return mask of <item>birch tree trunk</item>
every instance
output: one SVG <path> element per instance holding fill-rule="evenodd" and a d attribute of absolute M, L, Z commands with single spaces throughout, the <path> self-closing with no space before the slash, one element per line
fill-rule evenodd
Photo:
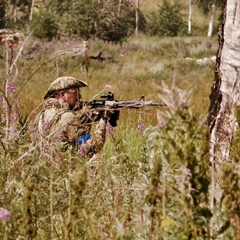
<path fill-rule="evenodd" d="M 136 0 L 136 6 L 135 4 L 136 14 L 136 19 L 135 23 L 136 23 L 135 33 L 137 36 L 139 29 L 139 0 Z"/>
<path fill-rule="evenodd" d="M 191 34 L 192 28 L 192 15 L 193 9 L 192 0 L 189 0 L 189 11 L 188 26 L 188 34 Z"/>
<path fill-rule="evenodd" d="M 35 4 L 35 0 L 32 0 L 31 9 L 30 8 L 29 22 L 33 21 L 32 20 L 33 13 Z"/>
<path fill-rule="evenodd" d="M 119 0 L 118 7 L 118 14 L 120 14 L 121 10 L 122 0 Z"/>
<path fill-rule="evenodd" d="M 240 97 L 239 93 L 240 81 L 240 1 L 236 0 L 227 0 L 225 11 L 225 18 L 219 32 L 219 47 L 217 57 L 215 73 L 215 77 L 210 97 L 210 103 L 208 120 L 208 124 L 210 128 L 210 152 L 211 154 L 210 161 L 212 165 L 212 180 L 210 194 L 210 206 L 214 215 L 213 214 L 212 228 L 213 232 L 216 228 L 220 229 L 222 224 L 221 215 L 224 211 L 219 214 L 219 212 L 223 206 L 221 206 L 222 188 L 221 190 L 222 178 L 222 165 L 229 161 L 230 149 L 237 127 L 237 123 L 234 110 L 236 106 L 240 106 Z"/>
<path fill-rule="evenodd" d="M 212 37 L 214 25 L 216 13 L 216 9 L 215 0 L 212 5 L 211 16 L 209 24 L 208 33 L 207 37 L 208 35 L 208 37 Z"/>

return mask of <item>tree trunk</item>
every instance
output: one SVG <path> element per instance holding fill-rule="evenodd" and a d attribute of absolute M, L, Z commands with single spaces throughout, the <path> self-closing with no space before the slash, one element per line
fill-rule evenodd
<path fill-rule="evenodd" d="M 136 0 L 136 8 L 135 6 L 136 10 L 136 26 L 135 30 L 136 36 L 138 34 L 139 26 L 139 0 Z"/>
<path fill-rule="evenodd" d="M 219 216 L 219 212 L 221 209 L 221 202 L 222 192 L 221 188 L 222 180 L 222 164 L 229 161 L 230 153 L 230 149 L 237 127 L 237 123 L 234 110 L 236 106 L 240 106 L 240 98 L 239 94 L 240 80 L 240 46 L 239 42 L 240 38 L 240 2 L 235 0 L 228 0 L 225 9 L 225 18 L 219 32 L 219 47 L 217 57 L 215 72 L 215 77 L 210 98 L 210 103 L 208 120 L 208 124 L 210 128 L 210 152 L 211 154 L 210 161 L 212 165 L 212 181 L 210 193 L 210 206 L 214 214 L 212 224 L 213 232 L 216 228 L 220 229 L 222 225 L 221 214 Z"/>
<path fill-rule="evenodd" d="M 122 0 L 119 0 L 118 7 L 118 14 L 120 14 L 121 10 Z"/>
<path fill-rule="evenodd" d="M 211 17 L 210 19 L 208 31 L 208 35 L 206 36 L 211 37 L 212 37 L 214 25 L 216 13 L 216 9 L 215 0 L 214 3 L 212 5 Z"/>
<path fill-rule="evenodd" d="M 29 22 L 33 21 L 32 20 L 33 13 L 35 4 L 35 0 L 32 0 L 31 9 L 30 8 Z"/>
<path fill-rule="evenodd" d="M 192 24 L 192 15 L 193 9 L 192 0 L 189 0 L 189 11 L 188 26 L 188 34 L 191 34 L 191 32 L 192 28 L 191 30 Z"/>

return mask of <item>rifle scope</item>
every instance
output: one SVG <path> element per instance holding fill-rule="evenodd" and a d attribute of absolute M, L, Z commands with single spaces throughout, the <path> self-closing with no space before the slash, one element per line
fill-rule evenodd
<path fill-rule="evenodd" d="M 107 92 L 109 93 L 104 93 L 99 96 L 102 98 L 104 98 L 110 101 L 113 100 L 114 100 L 114 94 L 111 92 Z"/>

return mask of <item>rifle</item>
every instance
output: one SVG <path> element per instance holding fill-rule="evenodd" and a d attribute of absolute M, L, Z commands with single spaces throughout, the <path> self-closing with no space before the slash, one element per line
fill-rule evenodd
<path fill-rule="evenodd" d="M 103 118 L 103 114 L 106 110 L 110 112 L 109 121 L 110 125 L 114 126 L 113 127 L 117 126 L 117 121 L 119 118 L 119 111 L 120 109 L 129 108 L 138 109 L 144 107 L 152 107 L 163 106 L 167 106 L 166 104 L 162 103 L 156 103 L 152 101 L 145 101 L 145 97 L 143 96 L 142 95 L 139 101 L 129 100 L 131 101 L 119 101 L 114 99 L 114 94 L 111 92 L 107 92 L 109 93 L 104 93 L 100 95 L 101 100 L 95 100 L 88 102 L 81 102 L 81 107 L 86 106 L 91 106 L 91 109 L 95 110 L 99 112 L 98 121 L 102 116 Z"/>

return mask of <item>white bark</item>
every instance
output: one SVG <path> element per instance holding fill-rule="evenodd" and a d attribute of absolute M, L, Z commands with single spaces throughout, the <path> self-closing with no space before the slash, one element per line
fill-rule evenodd
<path fill-rule="evenodd" d="M 29 20 L 31 23 L 33 14 L 35 4 L 35 0 L 32 0 L 31 8 L 30 11 Z"/>
<path fill-rule="evenodd" d="M 221 187 L 222 181 L 222 164 L 230 160 L 230 149 L 237 127 L 237 123 L 234 110 L 236 106 L 240 106 L 240 97 L 239 93 L 240 85 L 240 8 L 240 1 L 232 0 L 227 0 L 226 11 L 223 27 L 219 33 L 219 51 L 218 51 L 216 67 L 215 78 L 210 97 L 211 102 L 209 110 L 208 124 L 209 124 L 211 133 L 210 140 L 210 149 L 212 169 L 212 180 L 210 194 L 210 198 L 211 202 L 210 206 L 214 214 L 211 228 L 213 232 L 211 235 L 213 236 L 215 230 L 219 230 L 223 223 L 223 215 L 224 211 L 221 211 L 221 203 L 222 191 Z"/>
<path fill-rule="evenodd" d="M 118 8 L 118 12 L 120 15 L 121 10 L 122 0 L 119 0 Z"/>
<path fill-rule="evenodd" d="M 135 31 L 136 35 L 138 34 L 139 26 L 139 0 L 136 0 L 136 7 L 135 5 L 136 13 L 136 27 Z"/>
<path fill-rule="evenodd" d="M 188 26 L 188 34 L 191 34 L 192 30 L 192 15 L 193 9 L 192 0 L 189 0 L 189 11 Z"/>
<path fill-rule="evenodd" d="M 212 5 L 212 7 L 211 16 L 209 24 L 208 33 L 207 37 L 208 35 L 208 37 L 212 37 L 214 25 L 216 13 L 216 6 L 214 2 Z"/>
<path fill-rule="evenodd" d="M 218 53 L 215 79 L 211 96 L 211 104 L 209 113 L 211 116 L 216 107 L 219 107 L 218 111 L 214 114 L 214 118 L 210 121 L 211 129 L 211 143 L 221 142 L 223 144 L 218 147 L 220 155 L 222 160 L 228 160 L 229 154 L 229 144 L 231 144 L 236 128 L 236 121 L 234 113 L 234 106 L 240 106 L 240 98 L 239 94 L 240 80 L 240 30 L 240 2 L 233 0 L 228 0 L 227 2 L 226 17 L 220 41 L 220 48 Z M 218 98 L 214 99 L 217 93 Z"/>

